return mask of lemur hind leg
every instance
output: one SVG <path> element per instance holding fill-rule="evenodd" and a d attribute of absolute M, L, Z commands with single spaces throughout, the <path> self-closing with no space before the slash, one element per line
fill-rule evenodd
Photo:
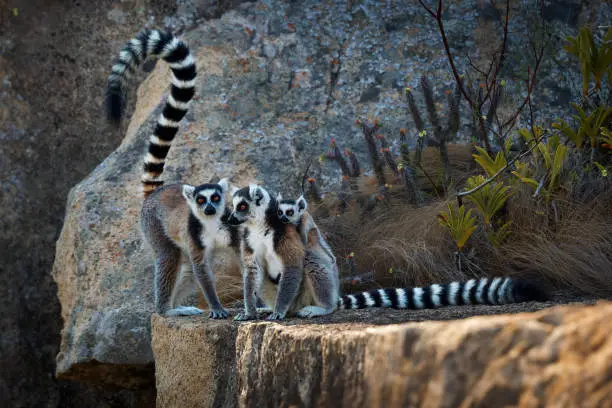
<path fill-rule="evenodd" d="M 155 311 L 159 314 L 164 314 L 169 310 L 172 292 L 177 279 L 178 272 L 180 268 L 181 258 L 181 250 L 173 244 L 170 240 L 159 239 L 151 242 L 155 256 L 155 277 L 154 281 Z"/>
<path fill-rule="evenodd" d="M 322 261 L 316 254 L 308 250 L 305 257 L 304 274 L 304 289 L 310 292 L 311 297 L 315 304 L 305 306 L 297 311 L 296 315 L 303 318 L 321 316 L 332 313 L 336 309 L 339 296 L 339 280 L 337 268 L 333 260 Z"/>
<path fill-rule="evenodd" d="M 177 281 L 174 287 L 172 294 L 170 303 L 172 308 L 176 308 L 177 307 L 191 296 L 192 296 L 197 288 L 197 284 L 193 275 L 193 270 L 191 265 L 187 263 L 183 263 L 181 266 Z"/>
<path fill-rule="evenodd" d="M 204 313 L 203 309 L 193 306 L 180 306 L 181 302 L 191 295 L 193 295 L 197 286 L 192 270 L 191 265 L 183 264 L 181 267 L 178 278 L 173 291 L 170 303 L 171 309 L 166 312 L 166 316 L 185 316 L 198 315 Z"/>

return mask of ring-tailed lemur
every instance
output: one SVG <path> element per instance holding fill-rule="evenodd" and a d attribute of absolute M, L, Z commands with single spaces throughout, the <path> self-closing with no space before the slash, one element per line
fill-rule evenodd
<path fill-rule="evenodd" d="M 296 199 L 283 199 L 282 194 L 278 192 L 277 196 L 278 206 L 278 215 L 283 223 L 291 223 L 297 227 L 303 242 L 306 246 L 308 243 L 308 235 L 312 229 L 316 230 L 318 240 L 317 245 L 321 245 L 323 249 L 327 251 L 330 258 L 334 260 L 335 264 L 335 257 L 331 249 L 323 237 L 315 223 L 314 220 L 307 211 L 307 202 L 303 195 L 301 195 Z M 308 214 L 308 218 L 304 218 L 307 222 L 302 223 L 304 214 Z"/>
<path fill-rule="evenodd" d="M 297 317 L 311 317 L 320 316 L 332 313 L 336 308 L 340 290 L 339 273 L 333 252 L 321 233 L 313 218 L 307 210 L 307 202 L 302 195 L 296 199 L 284 199 L 280 193 L 277 195 L 278 207 L 278 215 L 282 222 L 295 225 L 305 246 L 304 269 L 304 284 L 311 289 L 311 304 L 303 307 L 296 312 Z"/>
<path fill-rule="evenodd" d="M 307 202 L 302 194 L 298 199 L 283 199 L 282 194 L 278 192 L 276 199 L 278 203 L 278 215 L 283 223 L 291 223 L 297 226 L 302 216 L 307 209 Z"/>
<path fill-rule="evenodd" d="M 120 120 L 125 106 L 124 102 L 126 75 L 149 56 L 159 56 L 169 63 L 173 73 L 171 90 L 162 113 L 150 138 L 141 180 L 144 199 L 140 215 L 140 226 L 143 237 L 153 249 L 155 261 L 155 277 L 154 281 L 155 309 L 157 313 L 169 315 L 186 315 L 202 313 L 200 309 L 193 307 L 176 307 L 177 293 L 182 285 L 178 282 L 192 272 L 211 309 L 210 318 L 225 318 L 230 315 L 222 306 L 216 293 L 213 271 L 210 267 L 214 249 L 231 246 L 237 248 L 239 244 L 238 230 L 227 223 L 230 213 L 225 204 L 225 197 L 229 187 L 228 181 L 224 179 L 215 184 L 204 184 L 197 186 L 174 184 L 164 186 L 160 177 L 164 169 L 164 162 L 179 127 L 180 120 L 185 116 L 194 93 L 196 70 L 194 61 L 187 46 L 172 34 L 153 30 L 144 30 L 125 45 L 108 79 L 107 106 L 109 117 L 114 120 Z"/>
<path fill-rule="evenodd" d="M 304 273 L 297 277 L 305 281 L 299 292 L 284 294 L 282 286 L 277 287 L 279 297 L 298 300 L 289 308 L 299 317 L 313 317 L 330 313 L 337 309 L 354 309 L 372 307 L 387 307 L 401 309 L 417 309 L 434 308 L 449 305 L 488 304 L 502 304 L 547 299 L 547 295 L 542 288 L 530 282 L 504 277 L 488 279 L 484 278 L 444 284 L 435 284 L 423 287 L 378 289 L 339 297 L 338 271 L 334 256 L 306 208 L 305 200 L 283 200 L 279 194 L 276 201 L 265 198 L 270 196 L 262 187 L 252 186 L 248 190 L 244 189 L 233 194 L 234 211 L 233 216 L 239 216 L 241 221 L 247 220 L 257 228 L 275 224 L 272 215 L 276 212 L 278 221 L 288 224 L 296 225 L 301 236 L 306 238 L 303 242 L 305 246 Z M 260 276 L 258 284 L 267 284 L 265 300 L 267 304 L 275 293 L 272 279 L 263 280 Z M 321 300 L 326 300 L 327 307 L 321 307 Z M 253 211 L 252 206 L 267 208 Z M 282 210 L 280 205 L 281 199 L 283 203 Z"/>
<path fill-rule="evenodd" d="M 303 285 L 303 268 L 305 251 L 304 244 L 294 224 L 282 222 L 278 215 L 278 202 L 261 186 L 253 184 L 246 187 L 232 191 L 233 207 L 231 219 L 241 225 L 244 246 L 252 251 L 254 260 L 259 268 L 252 267 L 244 272 L 244 311 L 235 317 L 235 320 L 249 320 L 257 317 L 256 298 L 260 297 L 266 305 L 273 308 L 273 312 L 268 316 L 268 320 L 282 319 L 288 314 L 292 314 L 309 303 L 305 303 Z"/>

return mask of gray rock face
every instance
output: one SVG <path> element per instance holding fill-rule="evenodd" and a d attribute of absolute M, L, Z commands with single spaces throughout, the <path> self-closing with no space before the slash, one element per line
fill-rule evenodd
<path fill-rule="evenodd" d="M 363 145 L 355 118 L 380 119 L 389 138 L 393 139 L 406 126 L 414 142 L 417 133 L 408 114 L 403 94 L 406 87 L 417 88 L 422 75 L 427 74 L 440 101 L 453 83 L 434 23 L 416 2 L 325 2 L 313 1 L 296 2 L 268 1 L 242 4 L 217 19 L 199 23 L 183 36 L 195 55 L 199 72 L 196 98 L 168 158 L 164 180 L 198 184 L 229 175 L 237 185 L 253 181 L 263 182 L 273 190 L 281 189 L 288 195 L 299 191 L 299 180 L 310 158 L 319 156 L 331 138 L 363 155 Z M 60 352 L 57 359 L 57 373 L 60 378 L 89 379 L 126 387 L 136 387 L 151 381 L 152 372 L 144 369 L 152 364 L 149 315 L 153 309 L 151 255 L 137 231 L 137 217 L 141 202 L 137 195 L 142 155 L 169 81 L 168 68 L 161 63 L 139 89 L 136 111 L 122 145 L 70 192 L 64 226 L 57 245 L 53 275 L 57 283 L 64 325 Z M 498 11 L 482 8 L 478 1 L 450 2 L 444 18 L 452 48 L 457 56 L 469 54 L 482 57 L 495 50 L 490 43 L 501 33 Z M 511 31 L 518 34 L 512 39 L 504 76 L 507 80 L 508 101 L 519 99 L 524 91 L 521 79 L 528 62 L 523 52 L 521 36 L 531 25 L 529 5 L 514 5 Z M 550 119 L 567 107 L 556 105 L 558 99 L 574 97 L 580 91 L 567 85 L 576 73 L 548 64 L 543 67 L 540 91 L 534 96 L 539 115 Z M 336 171 L 328 168 L 323 175 L 316 175 L 325 187 L 337 183 Z M 554 17 L 551 23 L 555 32 L 571 32 L 574 28 Z M 461 137 L 470 138 L 465 110 Z M 584 11 L 578 14 L 578 22 L 591 18 Z M 555 47 L 559 62 L 569 58 Z M 462 71 L 466 61 L 459 56 L 456 61 Z M 223 286 L 225 277 L 219 276 L 218 285 Z M 475 58 L 483 65 L 488 60 Z"/>

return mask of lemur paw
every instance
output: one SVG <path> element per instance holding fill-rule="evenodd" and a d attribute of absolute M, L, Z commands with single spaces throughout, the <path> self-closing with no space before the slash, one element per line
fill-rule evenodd
<path fill-rule="evenodd" d="M 232 319 L 235 321 L 245 321 L 258 319 L 256 315 L 248 314 L 245 312 L 240 312 Z"/>
<path fill-rule="evenodd" d="M 273 309 L 269 307 L 256 307 L 257 313 L 269 313 L 273 312 Z"/>
<path fill-rule="evenodd" d="M 220 309 L 213 309 L 209 314 L 209 318 L 216 319 L 225 319 L 229 317 L 230 313 L 226 310 L 222 308 Z"/>
<path fill-rule="evenodd" d="M 165 316 L 169 317 L 172 316 L 189 316 L 198 315 L 204 313 L 204 311 L 203 310 L 196 307 L 190 306 L 180 306 L 166 311 Z"/>
<path fill-rule="evenodd" d="M 281 315 L 281 314 L 277 312 L 274 312 L 267 316 L 266 320 L 282 320 L 284 319 L 284 315 Z"/>

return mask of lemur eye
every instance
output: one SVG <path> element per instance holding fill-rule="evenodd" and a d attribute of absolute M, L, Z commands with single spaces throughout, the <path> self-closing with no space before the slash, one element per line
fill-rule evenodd
<path fill-rule="evenodd" d="M 217 194 L 215 194 L 211 196 L 211 201 L 214 202 L 218 202 L 220 200 L 220 196 Z"/>
<path fill-rule="evenodd" d="M 202 196 L 199 196 L 196 200 L 196 202 L 200 205 L 204 204 L 205 202 L 206 204 L 206 198 Z"/>
<path fill-rule="evenodd" d="M 291 209 L 289 210 L 285 213 L 289 216 L 293 216 L 294 214 L 294 210 Z"/>
<path fill-rule="evenodd" d="M 283 211 L 279 209 L 278 211 L 278 215 L 281 216 L 283 215 Z"/>
<path fill-rule="evenodd" d="M 238 211 L 242 212 L 247 211 L 248 207 L 249 206 L 245 203 L 243 203 L 238 206 Z"/>

